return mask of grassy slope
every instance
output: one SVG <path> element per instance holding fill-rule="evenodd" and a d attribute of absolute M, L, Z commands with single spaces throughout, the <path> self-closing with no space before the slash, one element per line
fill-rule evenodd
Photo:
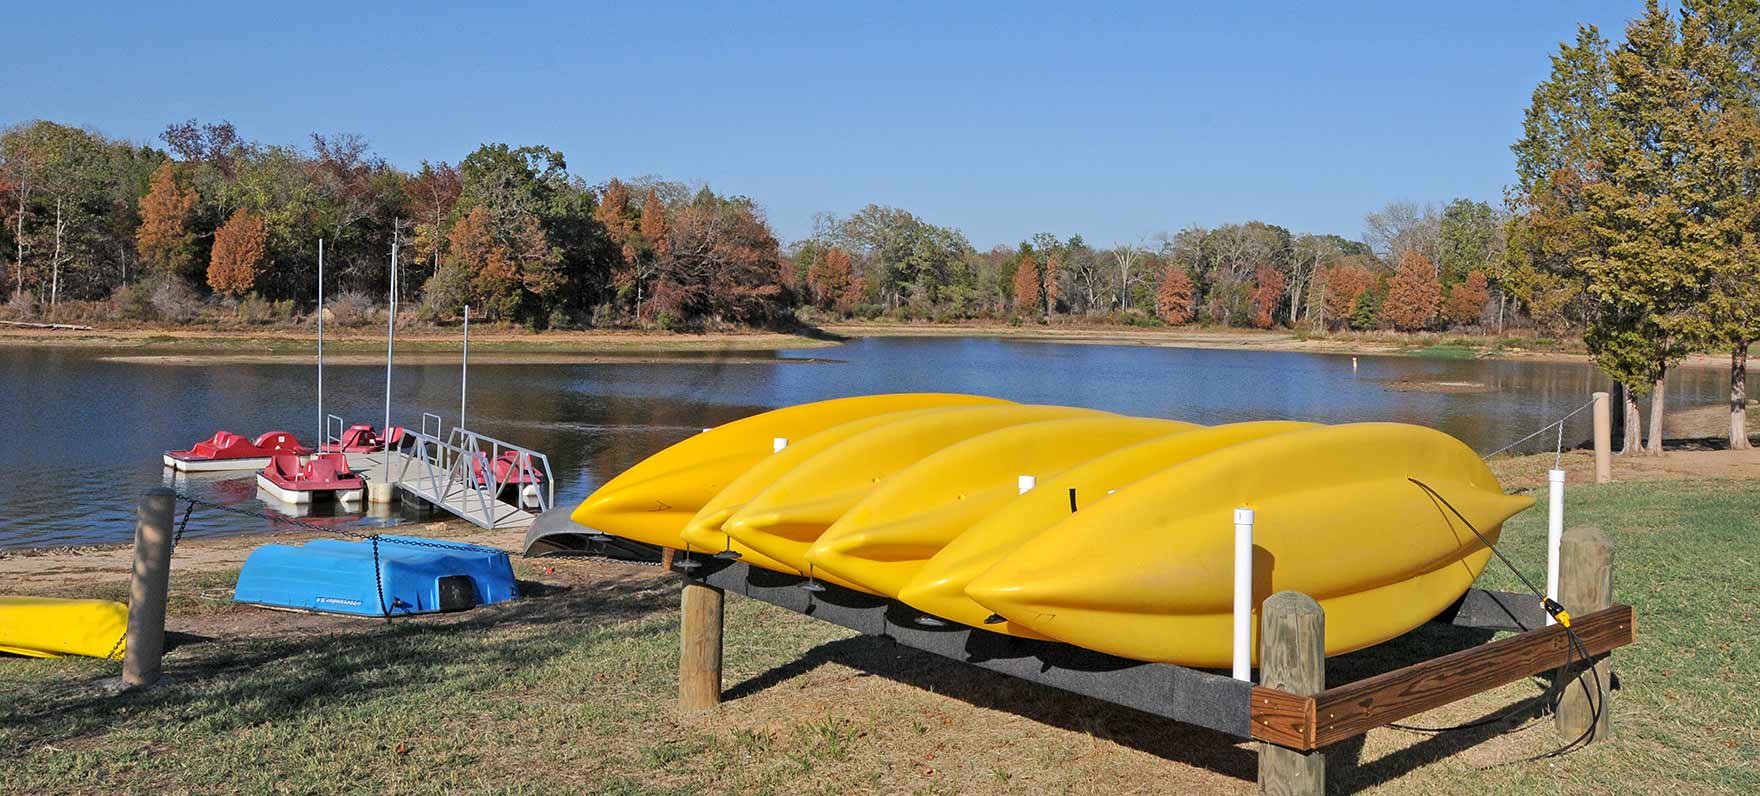
<path fill-rule="evenodd" d="M 185 645 L 168 656 L 171 684 L 142 694 L 106 697 L 93 684 L 115 668 L 102 662 L 0 660 L 0 793 L 441 792 L 552 793 L 1023 793 L 1250 792 L 1253 760 L 1249 745 L 931 658 L 748 600 L 730 599 L 726 669 L 730 701 L 716 720 L 675 718 L 676 598 L 672 583 L 641 573 L 623 578 L 590 578 L 510 606 L 483 609 L 452 623 L 336 623 L 344 631 Z M 1640 644 L 1616 657 L 1622 681 L 1612 742 L 1553 763 L 1478 768 L 1541 751 L 1553 743 L 1546 723 L 1511 732 L 1505 727 L 1432 738 L 1385 730 L 1331 754 L 1336 792 L 1451 793 L 1609 792 L 1736 793 L 1760 791 L 1760 665 L 1752 628 L 1760 621 L 1760 524 L 1753 515 L 1755 482 L 1726 481 L 1573 487 L 1569 517 L 1610 530 L 1617 543 L 1616 594 L 1638 608 Z M 1413 720 L 1441 724 L 1488 716 L 1538 690 L 1524 682 Z M 1334 671 L 1392 666 L 1400 653 L 1448 642 L 1444 635 L 1421 631 L 1384 647 L 1338 660 Z M 1506 527 L 1507 553 L 1538 575 L 1543 516 L 1531 511 Z M 246 625 L 262 614 L 186 597 L 171 610 Z M 206 575 L 177 584 L 184 592 L 226 581 Z M 1493 569 L 1482 585 L 1513 588 L 1513 578 Z M 558 580 L 522 564 L 521 577 Z"/>

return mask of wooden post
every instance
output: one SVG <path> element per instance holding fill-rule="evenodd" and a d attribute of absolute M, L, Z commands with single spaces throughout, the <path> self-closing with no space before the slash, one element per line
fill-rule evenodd
<path fill-rule="evenodd" d="M 172 489 L 158 487 L 147 490 L 140 500 L 137 509 L 137 527 L 134 542 L 123 671 L 121 681 L 124 689 L 151 686 L 161 678 L 167 592 L 172 544 L 172 525 L 176 494 Z"/>
<path fill-rule="evenodd" d="M 721 702 L 721 676 L 723 645 L 724 596 L 723 589 L 688 580 L 682 589 L 681 604 L 681 652 L 679 668 L 679 709 L 683 712 L 696 712 L 715 708 Z"/>
<path fill-rule="evenodd" d="M 668 547 L 663 547 L 661 551 L 661 558 L 660 565 L 663 571 L 670 573 L 675 559 L 675 549 Z"/>
<path fill-rule="evenodd" d="M 1606 392 L 1594 392 L 1593 397 L 1594 403 L 1592 408 L 1594 461 L 1595 465 L 1595 484 L 1611 482 L 1612 442 L 1610 394 Z"/>
<path fill-rule="evenodd" d="M 1574 617 L 1611 607 L 1612 603 L 1612 574 L 1613 552 L 1609 538 L 1599 528 L 1572 528 L 1564 534 L 1561 550 L 1561 602 Z M 1593 721 L 1594 729 L 1584 743 L 1593 743 L 1608 738 L 1610 711 L 1607 699 L 1612 673 L 1609 657 L 1602 655 L 1591 671 L 1585 663 L 1573 663 L 1558 684 L 1561 689 L 1555 715 L 1555 726 L 1561 742 L 1569 743 L 1583 736 Z"/>
<path fill-rule="evenodd" d="M 1299 592 L 1283 591 L 1273 595 L 1262 604 L 1260 636 L 1260 685 L 1281 690 L 1298 696 L 1312 696 L 1325 688 L 1324 611 L 1313 598 Z M 1318 750 L 1305 753 L 1262 742 L 1258 755 L 1259 793 L 1280 796 L 1320 796 L 1325 790 L 1324 753 Z"/>

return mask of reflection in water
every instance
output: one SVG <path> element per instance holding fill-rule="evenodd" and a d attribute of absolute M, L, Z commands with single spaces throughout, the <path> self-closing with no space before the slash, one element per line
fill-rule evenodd
<path fill-rule="evenodd" d="M 778 406 L 856 394 L 921 390 L 982 393 L 1028 402 L 1059 403 L 1209 424 L 1279 418 L 1335 423 L 1385 419 L 1437 427 L 1484 452 L 1500 447 L 1580 405 L 1608 383 L 1589 363 L 1453 360 L 1361 356 L 1354 371 L 1348 355 L 1059 344 L 972 338 L 892 338 L 854 341 L 829 356 L 819 349 L 719 364 L 702 358 L 608 364 L 484 364 L 472 368 L 469 422 L 475 430 L 547 453 L 557 476 L 557 504 L 572 505 L 604 481 L 653 452 L 702 429 Z M 0 453 L 0 547 L 127 542 L 132 534 L 134 497 L 163 478 L 159 454 L 224 429 L 249 435 L 280 428 L 310 443 L 320 432 L 312 367 L 306 363 L 169 365 L 108 362 L 77 351 L 0 349 L 0 396 L 8 445 Z M 458 373 L 450 364 L 399 365 L 394 378 L 394 416 L 409 424 L 424 410 L 450 416 L 458 410 Z M 382 413 L 383 366 L 328 366 L 325 411 L 376 424 Z M 175 484 L 222 502 L 261 513 L 253 473 L 179 476 Z M 1717 368 L 1680 369 L 1671 375 L 1670 406 L 1720 404 L 1727 397 L 1727 375 Z M 198 510 L 190 536 L 268 530 L 269 522 Z M 1466 382 L 1475 392 L 1430 392 L 1389 387 L 1393 383 Z M 393 519 L 346 514 L 302 520 L 374 527 Z M 1566 445 L 1588 436 L 1587 413 L 1567 424 Z M 1525 450 L 1549 449 L 1553 439 L 1536 439 Z"/>

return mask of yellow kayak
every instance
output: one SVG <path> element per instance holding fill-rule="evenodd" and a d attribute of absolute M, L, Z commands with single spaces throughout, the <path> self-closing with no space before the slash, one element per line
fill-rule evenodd
<path fill-rule="evenodd" d="M 721 527 L 733 539 L 780 563 L 816 577 L 805 556 L 820 534 L 883 481 L 937 450 L 1000 428 L 1051 419 L 1085 416 L 1117 417 L 1095 410 L 1039 405 L 1006 405 L 949 409 L 906 418 L 855 434 L 799 463 L 735 511 Z M 827 573 L 826 581 L 864 591 L 873 591 Z"/>
<path fill-rule="evenodd" d="M 1316 424 L 1291 421 L 1259 421 L 1185 430 L 1124 447 L 1039 482 L 1032 491 L 1003 506 L 963 532 L 932 556 L 898 593 L 899 600 L 930 615 L 1005 634 L 1042 639 L 1043 635 L 992 617 L 992 611 L 969 598 L 964 589 L 974 579 L 1027 540 L 1070 517 L 1070 490 L 1076 491 L 1077 511 L 1086 511 L 1114 491 L 1181 462 L 1238 443 L 1295 430 L 1317 428 Z"/>
<path fill-rule="evenodd" d="M 704 505 L 733 480 L 773 452 L 773 439 L 802 439 L 823 430 L 859 418 L 917 408 L 968 405 L 1008 405 L 1008 401 L 980 396 L 933 393 L 905 393 L 844 398 L 786 407 L 734 421 L 687 438 L 655 454 L 601 486 L 575 509 L 570 518 L 584 526 L 628 539 L 673 548 L 685 546 L 679 532 Z"/>
<path fill-rule="evenodd" d="M 1431 619 L 1464 593 L 1486 564 L 1491 553 L 1448 507 L 1410 479 L 1424 483 L 1494 542 L 1504 520 L 1533 504 L 1532 498 L 1505 495 L 1491 472 L 1473 451 L 1441 431 L 1403 424 L 1365 423 L 1291 431 L 1221 448 L 1143 478 L 1027 540 L 966 586 L 967 596 L 1019 626 L 1061 641 L 1128 658 L 1217 668 L 1230 664 L 1234 508 L 1255 508 L 1255 605 L 1278 590 L 1297 590 L 1315 597 L 1326 610 L 1326 654 L 1349 652 L 1393 638 Z"/>
<path fill-rule="evenodd" d="M 127 606 L 113 601 L 0 596 L 0 652 L 33 657 L 56 657 L 67 655 L 103 657 L 114 651 L 119 657 L 123 650 L 119 642 L 127 628 Z"/>
<path fill-rule="evenodd" d="M 740 553 L 746 563 L 790 574 L 801 574 L 793 567 L 776 561 L 729 537 L 722 529 L 723 524 L 748 501 L 802 462 L 851 437 L 877 427 L 941 409 L 915 409 L 877 415 L 840 424 L 800 440 L 791 440 L 784 449 L 764 458 L 739 476 L 709 500 L 686 525 L 680 535 L 691 550 L 715 552 L 730 549 Z"/>
<path fill-rule="evenodd" d="M 821 534 L 806 555 L 817 572 L 826 572 L 880 594 L 895 597 L 930 557 L 972 526 L 1021 496 L 1020 476 L 1031 476 L 1047 488 L 1036 486 L 1030 491 L 1044 494 L 1059 473 L 1098 456 L 1150 439 L 1193 428 L 1193 424 L 1168 420 L 1103 416 L 1059 419 L 1010 426 L 959 442 L 925 457 L 883 482 Z"/>

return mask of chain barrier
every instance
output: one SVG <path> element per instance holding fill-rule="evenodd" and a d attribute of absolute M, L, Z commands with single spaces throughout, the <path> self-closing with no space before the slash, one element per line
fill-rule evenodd
<path fill-rule="evenodd" d="M 1555 453 L 1558 461 L 1562 461 L 1562 437 L 1564 423 L 1572 417 L 1593 406 L 1596 399 L 1592 399 L 1556 420 L 1545 425 L 1533 432 L 1503 447 L 1482 456 L 1482 460 L 1488 460 L 1552 429 L 1556 426 L 1558 430 L 1558 438 Z"/>

